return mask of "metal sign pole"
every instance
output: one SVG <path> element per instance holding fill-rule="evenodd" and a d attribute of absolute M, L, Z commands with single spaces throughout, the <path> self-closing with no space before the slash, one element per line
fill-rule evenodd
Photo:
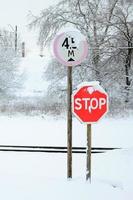
<path fill-rule="evenodd" d="M 67 178 L 72 178 L 72 104 L 71 100 L 72 90 L 72 67 L 69 66 L 67 69 L 67 107 L 68 105 L 67 110 Z"/>
<path fill-rule="evenodd" d="M 86 166 L 86 180 L 88 180 L 89 179 L 91 183 L 91 124 L 87 124 L 87 151 Z"/>

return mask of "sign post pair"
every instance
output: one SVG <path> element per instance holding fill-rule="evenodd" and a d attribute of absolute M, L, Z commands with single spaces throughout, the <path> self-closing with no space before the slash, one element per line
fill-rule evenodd
<path fill-rule="evenodd" d="M 97 82 L 86 83 L 82 83 L 72 95 L 72 67 L 80 64 L 86 57 L 88 53 L 88 46 L 87 42 L 85 38 L 79 31 L 75 30 L 67 30 L 69 31 L 60 32 L 55 38 L 53 44 L 53 52 L 55 56 L 59 62 L 67 67 L 67 178 L 72 178 L 72 111 L 75 116 L 82 122 L 87 124 L 87 167 L 86 180 L 91 179 L 91 124 L 98 121 L 107 111 L 107 103 L 108 99 L 106 93 Z"/>

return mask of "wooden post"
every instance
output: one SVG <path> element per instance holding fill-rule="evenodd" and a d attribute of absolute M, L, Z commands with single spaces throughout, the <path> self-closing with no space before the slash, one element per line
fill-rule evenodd
<path fill-rule="evenodd" d="M 25 57 L 25 42 L 22 42 L 22 57 Z"/>
<path fill-rule="evenodd" d="M 72 67 L 69 66 L 67 69 L 67 178 L 72 178 L 72 104 L 71 100 L 72 90 Z"/>
<path fill-rule="evenodd" d="M 86 180 L 88 180 L 89 179 L 91 183 L 91 124 L 87 124 L 87 151 L 86 166 Z"/>
<path fill-rule="evenodd" d="M 18 33 L 17 26 L 15 26 L 15 27 L 15 52 L 17 52 L 17 48 L 18 38 L 18 34 L 17 31 Z"/>

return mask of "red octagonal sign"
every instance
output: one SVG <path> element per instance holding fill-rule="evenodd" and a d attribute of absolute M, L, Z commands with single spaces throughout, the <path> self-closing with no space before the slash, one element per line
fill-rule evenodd
<path fill-rule="evenodd" d="M 99 85 L 99 82 L 89 82 L 91 83 L 83 84 L 80 86 L 72 96 L 72 104 L 73 114 L 82 122 L 90 124 L 98 121 L 101 117 L 107 113 L 108 109 L 108 96 L 104 89 Z"/>

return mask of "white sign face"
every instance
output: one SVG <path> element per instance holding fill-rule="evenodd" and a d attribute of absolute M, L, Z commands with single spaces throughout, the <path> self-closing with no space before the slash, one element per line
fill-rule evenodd
<path fill-rule="evenodd" d="M 88 47 L 87 42 L 84 36 L 78 31 L 67 31 L 69 32 L 64 32 L 57 35 L 54 41 L 53 46 L 53 50 L 54 54 L 58 61 L 64 65 L 69 66 L 74 66 L 79 64 L 86 58 L 88 51 Z"/>

